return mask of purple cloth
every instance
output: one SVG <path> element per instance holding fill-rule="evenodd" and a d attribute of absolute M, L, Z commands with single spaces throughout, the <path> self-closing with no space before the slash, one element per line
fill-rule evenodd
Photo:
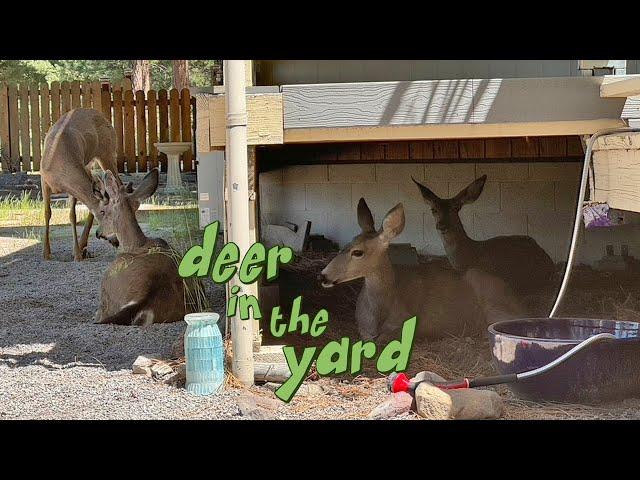
<path fill-rule="evenodd" d="M 585 226 L 588 229 L 592 228 L 611 227 L 613 224 L 608 216 L 609 208 L 608 204 L 597 204 L 593 205 L 588 205 L 583 207 L 583 215 Z"/>

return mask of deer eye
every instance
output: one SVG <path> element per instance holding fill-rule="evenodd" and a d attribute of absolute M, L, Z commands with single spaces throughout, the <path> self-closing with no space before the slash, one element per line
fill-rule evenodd
<path fill-rule="evenodd" d="M 352 256 L 355 257 L 362 257 L 364 254 L 365 253 L 361 250 L 353 250 L 351 253 Z"/>

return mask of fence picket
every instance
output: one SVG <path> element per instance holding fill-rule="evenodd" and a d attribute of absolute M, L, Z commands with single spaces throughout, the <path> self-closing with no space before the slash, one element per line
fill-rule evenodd
<path fill-rule="evenodd" d="M 159 121 L 159 142 L 168 142 L 169 140 L 168 104 L 168 96 L 166 90 L 160 90 L 158 93 Z M 162 153 L 158 154 L 159 163 L 161 167 L 161 171 L 167 172 L 167 159 L 166 154 Z"/>
<path fill-rule="evenodd" d="M 181 116 L 181 122 L 182 142 L 192 142 L 191 117 L 191 98 L 189 88 L 185 88 L 181 90 L 180 98 Z M 188 172 L 192 171 L 196 166 L 192 165 L 193 157 L 191 150 L 189 150 L 183 154 L 183 171 Z"/>
<path fill-rule="evenodd" d="M 141 90 L 135 92 L 136 131 L 136 137 L 137 147 L 136 151 L 138 158 L 138 171 L 147 172 L 147 147 L 146 140 L 147 136 L 146 125 L 145 96 L 145 92 Z"/>
<path fill-rule="evenodd" d="M 113 91 L 113 124 L 116 134 L 116 152 L 118 167 L 119 171 L 124 172 L 124 159 L 125 159 L 123 143 L 123 107 L 122 90 L 116 87 Z"/>
<path fill-rule="evenodd" d="M 9 108 L 7 86 L 3 81 L 0 85 L 0 159 L 3 173 L 11 171 L 10 158 L 10 148 L 9 125 Z"/>
<path fill-rule="evenodd" d="M 41 133 L 43 142 L 46 135 L 51 125 L 50 102 L 50 97 L 49 88 L 47 84 L 42 84 L 40 87 L 40 97 L 41 129 Z"/>
<path fill-rule="evenodd" d="M 21 157 L 22 161 L 21 166 L 21 171 L 31 171 L 31 165 L 30 138 L 29 131 L 30 127 L 29 114 L 29 107 L 28 84 L 19 84 L 18 88 L 20 104 L 19 103 L 20 115 L 20 135 Z"/>
<path fill-rule="evenodd" d="M 18 97 L 17 86 L 9 84 L 8 89 L 9 119 L 10 145 L 10 167 L 12 171 L 20 171 L 20 148 L 19 125 L 19 120 Z"/>
<path fill-rule="evenodd" d="M 51 83 L 50 93 L 51 97 L 51 118 L 52 124 L 58 120 L 61 115 L 61 102 L 60 87 L 60 83 L 56 81 Z"/>
<path fill-rule="evenodd" d="M 151 164 L 150 168 L 156 168 L 158 165 L 158 151 L 154 144 L 158 142 L 157 117 L 157 113 L 156 90 L 149 90 L 147 93 L 147 106 L 148 118 L 147 125 L 149 145 L 148 144 L 149 160 Z"/>
<path fill-rule="evenodd" d="M 31 139 L 31 146 L 33 166 L 34 171 L 40 171 L 41 147 L 40 115 L 39 102 L 39 90 L 36 84 L 29 85 L 30 115 Z"/>
<path fill-rule="evenodd" d="M 91 99 L 91 84 L 85 81 L 81 83 L 81 104 L 82 108 L 92 108 Z"/>
<path fill-rule="evenodd" d="M 133 92 L 130 90 L 124 90 L 124 143 L 125 161 L 127 169 L 127 172 L 136 172 L 135 129 L 135 120 L 133 96 Z"/>
<path fill-rule="evenodd" d="M 71 84 L 71 105 L 72 109 L 81 108 L 81 100 L 80 81 L 72 81 Z"/>
<path fill-rule="evenodd" d="M 71 110 L 71 84 L 67 81 L 63 81 L 60 85 L 61 107 L 61 115 Z"/>
<path fill-rule="evenodd" d="M 101 83 L 98 81 L 91 83 L 91 94 L 92 104 L 93 108 L 97 110 L 102 111 L 101 92 Z"/>

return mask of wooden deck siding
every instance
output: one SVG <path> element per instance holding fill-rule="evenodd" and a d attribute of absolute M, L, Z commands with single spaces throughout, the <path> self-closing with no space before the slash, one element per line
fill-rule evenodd
<path fill-rule="evenodd" d="M 319 84 L 307 85 L 286 85 L 282 87 L 284 114 L 284 143 L 331 141 L 402 140 L 438 138 L 480 138 L 534 135 L 575 135 L 590 134 L 602 128 L 624 125 L 621 116 L 626 102 L 626 98 L 600 98 L 600 88 L 605 77 L 560 77 L 554 78 L 504 79 L 484 79 Z M 626 113 L 634 117 L 634 111 Z"/>

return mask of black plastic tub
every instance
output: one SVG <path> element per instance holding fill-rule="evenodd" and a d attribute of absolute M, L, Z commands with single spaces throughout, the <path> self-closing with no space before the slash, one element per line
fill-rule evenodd
<path fill-rule="evenodd" d="M 541 401 L 555 401 L 575 403 L 596 403 L 640 396 L 640 323 L 607 320 L 574 318 L 533 318 L 498 322 L 491 325 L 488 330 L 494 362 L 501 374 L 520 373 L 546 365 L 582 341 L 596 334 L 613 333 L 618 339 L 604 340 L 590 345 L 553 369 L 536 377 L 509 384 L 509 388 L 518 396 L 525 399 Z"/>

